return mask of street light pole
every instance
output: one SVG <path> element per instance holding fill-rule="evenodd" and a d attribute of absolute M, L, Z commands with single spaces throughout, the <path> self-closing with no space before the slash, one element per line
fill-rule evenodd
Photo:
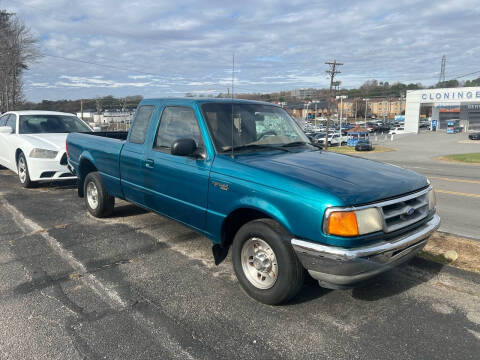
<path fill-rule="evenodd" d="M 365 113 L 365 130 L 367 127 L 367 117 L 368 107 L 368 103 L 369 99 L 367 98 L 362 99 L 365 100 L 366 104 Z"/>
<path fill-rule="evenodd" d="M 343 96 L 336 96 L 336 99 L 340 99 L 341 101 L 340 114 L 340 118 L 339 122 L 340 126 L 340 139 L 342 139 L 342 127 L 343 109 L 343 99 L 347 99 L 349 97 L 345 95 L 341 95 Z"/>

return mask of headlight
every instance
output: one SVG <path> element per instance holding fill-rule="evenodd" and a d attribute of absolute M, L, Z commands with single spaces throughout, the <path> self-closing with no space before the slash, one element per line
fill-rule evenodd
<path fill-rule="evenodd" d="M 376 208 L 367 208 L 367 209 L 347 211 L 332 211 L 327 214 L 324 220 L 324 231 L 328 234 L 342 236 L 357 236 L 383 230 L 383 220 L 379 210 Z"/>
<path fill-rule="evenodd" d="M 43 158 L 52 159 L 56 157 L 58 153 L 59 152 L 51 150 L 35 148 L 30 152 L 30 155 L 28 155 L 32 158 Z"/>
<path fill-rule="evenodd" d="M 433 189 L 431 189 L 428 193 L 428 210 L 430 211 L 434 209 L 436 205 L 436 197 L 435 193 Z"/>

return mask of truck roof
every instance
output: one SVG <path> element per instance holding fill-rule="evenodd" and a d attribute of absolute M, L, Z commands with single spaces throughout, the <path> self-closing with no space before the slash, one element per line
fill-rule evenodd
<path fill-rule="evenodd" d="M 144 99 L 140 102 L 143 104 L 173 103 L 178 104 L 187 104 L 192 105 L 190 104 L 217 103 L 227 103 L 250 104 L 260 104 L 264 105 L 279 106 L 272 103 L 260 101 L 239 99 L 223 98 L 199 98 L 193 97 L 183 98 L 154 98 Z"/>

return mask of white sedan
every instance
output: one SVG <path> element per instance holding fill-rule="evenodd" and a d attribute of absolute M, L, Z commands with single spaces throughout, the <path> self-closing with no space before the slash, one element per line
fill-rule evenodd
<path fill-rule="evenodd" d="M 72 114 L 46 111 L 14 111 L 3 114 L 0 118 L 0 165 L 16 172 L 23 187 L 32 187 L 35 183 L 40 181 L 65 180 L 77 178 L 67 169 L 66 138 L 69 132 L 89 132 L 93 131 L 87 124 Z"/>
<path fill-rule="evenodd" d="M 390 135 L 399 134 L 406 134 L 407 132 L 404 127 L 395 127 L 394 129 L 390 130 L 388 134 Z"/>

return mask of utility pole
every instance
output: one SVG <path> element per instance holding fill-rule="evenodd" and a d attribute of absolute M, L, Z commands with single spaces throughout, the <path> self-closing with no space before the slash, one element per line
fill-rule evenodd
<path fill-rule="evenodd" d="M 83 99 L 80 100 L 81 112 L 81 118 L 83 121 Z"/>
<path fill-rule="evenodd" d="M 343 63 L 339 63 L 334 59 L 332 63 L 331 61 L 324 63 L 330 67 L 331 68 L 325 72 L 330 75 L 330 82 L 329 93 L 327 109 L 327 121 L 326 125 L 325 144 L 325 149 L 328 149 L 328 137 L 330 118 L 330 110 L 332 94 L 332 88 L 334 84 L 334 79 L 336 74 L 337 74 L 341 72 L 337 70 L 337 66 L 339 66 L 343 65 Z"/>

